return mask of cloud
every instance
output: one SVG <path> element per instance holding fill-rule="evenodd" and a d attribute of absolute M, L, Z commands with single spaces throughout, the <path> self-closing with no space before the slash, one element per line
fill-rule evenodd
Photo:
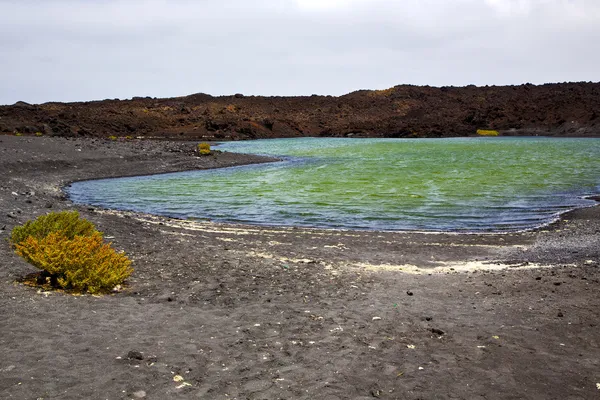
<path fill-rule="evenodd" d="M 255 1 L 227 0 L 92 0 L 84 2 L 74 0 L 0 1 L 0 104 L 18 101 L 84 100 L 142 95 L 170 96 L 201 92 L 216 94 L 244 93 L 269 95 L 322 94 L 341 94 L 361 88 L 383 88 L 402 83 L 440 85 L 543 83 L 561 81 L 596 80 L 600 56 L 593 50 L 600 39 L 600 2 L 593 0 L 262 0 Z"/>

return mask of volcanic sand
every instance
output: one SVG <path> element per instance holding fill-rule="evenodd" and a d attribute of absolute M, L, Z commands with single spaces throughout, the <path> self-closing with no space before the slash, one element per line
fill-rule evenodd
<path fill-rule="evenodd" d="M 193 156 L 194 143 L 159 141 L 128 141 L 0 136 L 0 375 L 0 398 L 5 399 L 194 399 L 591 399 L 600 397 L 600 272 L 600 207 L 572 211 L 552 225 L 529 232 L 506 234 L 447 234 L 366 232 L 248 226 L 186 221 L 71 204 L 60 189 L 75 180 L 223 167 L 267 161 L 260 157 L 225 153 L 200 158 Z M 36 270 L 14 254 L 7 240 L 13 227 L 47 212 L 74 208 L 97 225 L 114 246 L 130 255 L 135 270 L 123 291 L 105 296 L 77 296 L 26 286 L 17 281 Z"/>

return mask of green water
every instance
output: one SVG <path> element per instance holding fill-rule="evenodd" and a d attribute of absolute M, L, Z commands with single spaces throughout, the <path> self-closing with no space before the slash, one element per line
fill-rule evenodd
<path fill-rule="evenodd" d="M 287 225 L 358 229 L 453 231 L 506 231 L 532 228 L 551 221 L 562 211 L 595 203 L 580 197 L 600 193 L 600 139 L 500 138 L 421 139 L 328 139 L 303 138 L 224 143 L 219 150 L 281 156 L 285 161 L 262 165 L 141 177 L 101 180 L 75 183 L 69 189 L 70 196 L 76 202 L 112 208 L 134 210 L 183 218 L 193 218 L 264 225 Z"/>

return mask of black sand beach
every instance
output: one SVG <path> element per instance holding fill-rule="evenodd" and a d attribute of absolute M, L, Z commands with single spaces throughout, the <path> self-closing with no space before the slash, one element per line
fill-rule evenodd
<path fill-rule="evenodd" d="M 135 213 L 104 210 L 71 204 L 60 189 L 69 182 L 86 179 L 222 167 L 266 161 L 260 157 L 224 153 L 202 158 L 193 156 L 193 143 L 184 142 L 0 136 L 0 398 L 7 399 L 194 399 L 591 399 L 600 397 L 600 207 L 571 211 L 555 224 L 532 232 L 476 235 L 334 231 L 312 229 L 272 228 L 183 221 Z M 7 240 L 13 227 L 47 212 L 75 209 L 98 226 L 117 248 L 130 254 L 135 271 L 123 291 L 107 296 L 77 296 L 25 286 L 16 281 L 36 270 L 14 254 Z"/>

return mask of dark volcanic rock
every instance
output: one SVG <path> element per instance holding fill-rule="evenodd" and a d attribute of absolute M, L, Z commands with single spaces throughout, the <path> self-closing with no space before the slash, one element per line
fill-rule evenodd
<path fill-rule="evenodd" d="M 134 360 L 143 360 L 144 358 L 143 354 L 142 353 L 138 351 L 132 350 L 133 351 L 129 351 L 127 355 L 127 359 Z"/>
<path fill-rule="evenodd" d="M 211 139 L 253 139 L 254 138 L 296 137 L 296 136 L 333 136 L 333 137 L 450 137 L 476 135 L 477 129 L 498 129 L 503 135 L 600 136 L 600 83 L 563 83 L 537 86 L 529 84 L 520 86 L 410 87 L 409 85 L 396 86 L 387 90 L 361 90 L 343 96 L 260 97 L 240 95 L 213 97 L 202 93 L 172 99 L 134 98 L 132 100 L 107 100 L 81 103 L 45 103 L 40 105 L 31 105 L 21 102 L 11 106 L 0 106 L 3 133 L 18 131 L 27 134 L 30 129 L 57 136 L 127 136 L 135 133 L 136 136 Z M 33 127 L 24 132 L 18 130 L 20 127 Z"/>

